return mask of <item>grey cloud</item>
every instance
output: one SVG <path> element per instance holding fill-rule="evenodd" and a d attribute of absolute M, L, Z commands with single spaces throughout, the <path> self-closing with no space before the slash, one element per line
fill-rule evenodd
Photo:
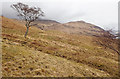
<path fill-rule="evenodd" d="M 66 22 L 72 21 L 83 20 L 87 22 L 92 23 L 96 25 L 100 26 L 104 28 L 109 27 L 118 27 L 117 24 L 118 20 L 117 19 L 118 17 L 117 12 L 118 14 L 117 8 L 118 0 L 114 1 L 116 0 L 103 0 L 105 1 L 101 0 L 38 0 L 40 1 L 36 0 L 33 2 L 25 2 L 25 3 L 30 5 L 33 6 L 37 6 L 41 7 L 41 9 L 45 12 L 45 16 L 44 19 L 50 19 L 55 20 L 59 22 L 65 23 Z M 8 17 L 11 18 L 17 18 L 17 17 L 14 10 L 11 8 L 10 7 L 11 3 L 12 4 L 16 2 L 6 2 L 8 3 L 3 3 L 3 14 Z M 13 0 L 16 1 L 18 0 Z M 25 0 L 20 0 L 23 1 Z"/>

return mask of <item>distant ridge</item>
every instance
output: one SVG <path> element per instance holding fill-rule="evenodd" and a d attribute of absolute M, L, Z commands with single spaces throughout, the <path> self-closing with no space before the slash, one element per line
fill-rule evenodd
<path fill-rule="evenodd" d="M 42 23 L 60 23 L 54 20 L 44 19 L 43 19 L 39 19 L 36 21 L 40 21 Z"/>
<path fill-rule="evenodd" d="M 105 32 L 107 32 L 105 30 L 100 27 L 90 23 L 88 23 L 84 21 L 74 21 L 66 23 L 60 23 L 56 21 L 52 20 L 46 20 L 40 19 L 35 22 L 35 23 L 39 24 L 36 26 L 45 30 L 56 30 L 64 32 L 71 34 L 79 34 L 88 35 L 95 36 L 99 36 Z"/>
<path fill-rule="evenodd" d="M 75 34 L 79 35 L 83 34 L 81 35 L 95 36 L 100 36 L 106 32 L 107 32 L 107 31 L 100 27 L 90 23 L 88 23 L 82 20 L 80 21 L 73 21 L 66 23 L 60 23 L 54 20 L 45 19 L 41 19 L 39 18 L 38 20 L 33 23 L 33 24 L 37 24 L 35 26 L 43 30 L 55 30 L 63 32 L 70 34 Z M 21 21 L 21 23 L 24 23 L 24 21 Z M 17 21 L 17 19 L 13 19 L 16 21 Z"/>

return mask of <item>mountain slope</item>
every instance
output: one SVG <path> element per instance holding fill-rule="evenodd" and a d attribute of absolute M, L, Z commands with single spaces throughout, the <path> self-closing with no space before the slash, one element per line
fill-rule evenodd
<path fill-rule="evenodd" d="M 94 36 L 99 36 L 105 32 L 105 30 L 95 25 L 88 23 L 87 23 L 83 21 L 79 21 L 64 23 L 62 24 L 60 23 L 49 21 L 49 24 L 47 23 L 48 21 L 42 21 L 42 24 L 39 20 L 38 23 L 37 21 L 38 25 L 37 27 L 42 27 L 43 29 L 52 30 L 56 30 L 64 32 L 70 34 L 78 34 L 79 35 L 80 34 Z"/>
<path fill-rule="evenodd" d="M 3 61 L 2 62 L 2 66 L 3 76 L 10 77 L 33 77 L 31 76 L 37 77 L 41 77 L 45 76 L 49 77 L 53 76 L 57 77 L 57 76 L 61 77 L 62 76 L 66 77 L 70 76 L 83 77 L 114 77 L 118 76 L 118 54 L 113 50 L 103 46 L 97 44 L 95 40 L 97 40 L 97 37 L 92 36 L 80 35 L 74 35 L 65 33 L 55 30 L 49 30 L 45 31 L 40 29 L 36 27 L 31 27 L 29 31 L 28 35 L 26 39 L 24 37 L 25 30 L 26 30 L 24 25 L 18 21 L 17 21 L 3 17 L 2 18 L 2 48 L 3 52 L 2 53 L 2 57 Z"/>

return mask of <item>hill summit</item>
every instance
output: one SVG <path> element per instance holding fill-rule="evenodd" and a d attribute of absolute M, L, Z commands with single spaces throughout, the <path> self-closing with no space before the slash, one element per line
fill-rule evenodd
<path fill-rule="evenodd" d="M 88 23 L 87 23 L 84 21 L 77 21 L 65 23 L 61 23 L 51 20 L 39 20 L 34 23 L 36 23 L 39 25 L 36 27 L 42 27 L 43 29 L 50 30 L 56 30 L 64 32 L 70 34 L 77 34 L 80 35 L 78 34 L 88 35 L 95 36 L 99 36 L 106 32 L 105 30 L 95 25 Z"/>

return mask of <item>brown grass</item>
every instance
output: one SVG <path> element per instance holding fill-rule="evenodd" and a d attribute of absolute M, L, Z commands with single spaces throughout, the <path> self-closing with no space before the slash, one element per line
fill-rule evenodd
<path fill-rule="evenodd" d="M 23 24 L 19 24 L 19 21 L 16 21 L 3 17 L 2 34 L 2 42 L 3 42 L 2 46 L 3 54 L 2 52 L 3 59 L 2 63 L 3 67 L 3 76 L 16 77 L 24 76 L 25 77 L 30 76 L 28 77 L 37 76 L 42 76 L 40 77 L 46 76 L 48 77 L 53 76 L 57 77 L 58 76 L 72 76 L 89 77 L 93 77 L 91 76 L 98 77 L 108 77 L 112 76 L 113 77 L 118 76 L 118 55 L 115 51 L 105 47 L 97 44 L 93 39 L 96 39 L 96 37 L 80 35 L 76 35 L 68 34 L 57 31 L 44 31 L 39 29 L 35 27 L 31 27 L 29 31 L 28 35 L 26 39 L 24 37 L 25 30 L 25 26 Z"/>

